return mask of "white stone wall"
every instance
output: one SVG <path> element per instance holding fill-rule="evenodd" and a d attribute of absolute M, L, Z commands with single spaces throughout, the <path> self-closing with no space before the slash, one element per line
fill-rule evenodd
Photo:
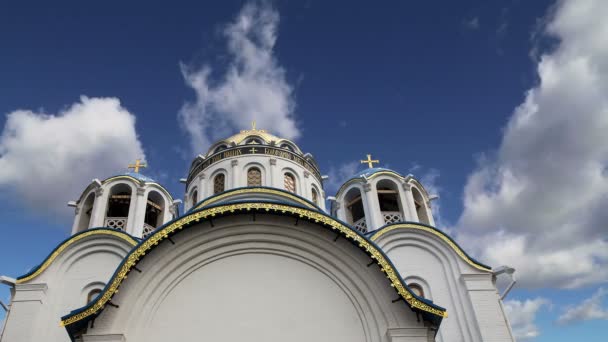
<path fill-rule="evenodd" d="M 443 321 L 437 335 L 437 341 L 444 342 L 495 341 L 513 342 L 514 340 L 501 305 L 498 293 L 492 281 L 492 273 L 475 268 L 466 262 L 447 244 L 431 233 L 414 229 L 396 229 L 381 236 L 375 241 L 389 257 L 407 283 L 415 283 L 421 285 L 426 297 L 447 309 L 448 315 Z"/>
<path fill-rule="evenodd" d="M 185 211 L 188 211 L 195 203 L 192 202 L 192 194 L 195 189 L 198 191 L 198 202 L 213 195 L 213 181 L 215 176 L 220 173 L 225 174 L 225 190 L 247 186 L 247 170 L 251 167 L 258 167 L 262 174 L 262 186 L 268 187 L 272 187 L 284 190 L 284 172 L 290 172 L 296 177 L 296 194 L 309 200 L 312 201 L 312 188 L 317 189 L 319 196 L 316 204 L 325 211 L 325 194 L 320 180 L 301 165 L 293 161 L 279 157 L 260 155 L 242 155 L 237 157 L 223 159 L 211 165 L 193 178 L 186 190 Z"/>
<path fill-rule="evenodd" d="M 335 233 L 319 226 L 302 221 L 295 227 L 293 218 L 261 215 L 253 222 L 248 214 L 214 220 L 214 228 L 205 223 L 186 229 L 171 238 L 176 244 L 167 241 L 160 244 L 136 265 L 142 272 L 131 272 L 113 299 L 120 308 L 108 307 L 95 319 L 95 327 L 84 336 L 84 341 L 110 336 L 127 341 L 191 341 L 195 335 L 210 341 L 302 341 L 362 342 L 399 341 L 428 341 L 433 332 L 416 318 L 415 314 L 403 301 L 391 302 L 397 295 L 384 274 L 375 266 L 368 267 L 371 258 L 344 238 L 334 241 Z"/>
<path fill-rule="evenodd" d="M 47 269 L 37 277 L 26 283 L 16 285 L 11 300 L 11 305 L 1 342 L 32 342 L 36 341 L 63 342 L 69 342 L 70 338 L 64 328 L 60 326 L 60 318 L 76 308 L 82 307 L 86 302 L 88 293 L 95 288 L 103 288 L 105 284 L 132 246 L 122 239 L 108 235 L 94 235 L 78 241 L 61 253 Z"/>

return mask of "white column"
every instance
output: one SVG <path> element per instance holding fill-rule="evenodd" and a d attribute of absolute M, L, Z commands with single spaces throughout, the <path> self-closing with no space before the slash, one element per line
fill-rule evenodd
<path fill-rule="evenodd" d="M 415 204 L 411 190 L 411 185 L 407 183 L 402 184 L 403 191 L 399 191 L 400 198 L 402 203 L 404 213 L 403 213 L 405 221 L 414 221 L 419 222 L 415 207 Z"/>
<path fill-rule="evenodd" d="M 79 224 L 81 217 L 81 216 L 83 213 L 81 210 L 81 206 L 85 205 L 84 204 L 84 202 L 78 204 L 80 205 L 74 208 L 75 213 L 73 225 L 71 234 L 73 235 L 75 234 Z"/>
<path fill-rule="evenodd" d="M 366 197 L 369 204 L 369 211 L 365 213 L 367 218 L 369 215 L 368 226 L 368 230 L 374 230 L 379 228 L 384 225 L 384 220 L 381 214 L 377 191 L 370 183 L 364 183 L 364 197 Z M 371 220 L 371 227 L 369 224 Z"/>
<path fill-rule="evenodd" d="M 198 201 L 200 201 L 204 199 L 208 196 L 207 193 L 207 189 L 205 180 L 206 176 L 205 173 L 200 173 L 198 176 L 197 186 L 198 192 Z"/>
<path fill-rule="evenodd" d="M 276 173 L 277 173 L 276 169 L 277 169 L 276 163 L 277 165 L 277 159 L 275 158 L 269 158 L 269 176 L 268 174 L 269 179 L 268 186 L 278 188 L 277 183 L 277 178 L 278 180 Z"/>
<path fill-rule="evenodd" d="M 128 224 L 129 228 L 128 227 L 127 232 L 137 237 L 142 237 L 143 233 L 143 227 L 144 223 L 147 200 L 146 196 L 148 191 L 143 187 L 138 187 L 135 193 L 132 197 L 132 201 L 129 212 Z"/>
<path fill-rule="evenodd" d="M 424 201 L 424 205 L 426 206 L 427 215 L 429 220 L 429 224 L 434 227 L 435 227 L 435 222 L 433 217 L 431 208 L 430 201 L 426 200 L 428 201 Z"/>
<path fill-rule="evenodd" d="M 240 178 L 240 173 L 238 167 L 238 161 L 239 160 L 235 159 L 231 161 L 232 173 L 232 181 L 231 188 L 236 188 L 241 186 Z M 224 190 L 228 190 L 227 186 Z"/>
<path fill-rule="evenodd" d="M 310 180 L 310 172 L 309 172 L 305 170 L 303 173 L 304 177 L 302 181 L 302 189 L 301 196 L 307 199 L 312 201 L 312 194 Z"/>
<path fill-rule="evenodd" d="M 10 310 L 6 317 L 5 327 L 1 337 L 3 342 L 33 341 L 40 340 L 42 336 L 35 336 L 40 331 L 32 327 L 42 326 L 40 320 L 44 320 L 43 325 L 48 325 L 45 319 L 48 314 L 44 309 L 43 304 L 46 299 L 47 286 L 44 282 L 39 284 L 19 284 L 15 285 L 13 298 L 11 300 Z"/>
<path fill-rule="evenodd" d="M 107 193 L 104 194 L 104 188 L 97 188 L 95 191 L 95 198 L 92 210 L 90 223 L 88 228 L 101 227 L 105 226 L 105 218 L 107 207 L 108 198 L 109 194 Z"/>

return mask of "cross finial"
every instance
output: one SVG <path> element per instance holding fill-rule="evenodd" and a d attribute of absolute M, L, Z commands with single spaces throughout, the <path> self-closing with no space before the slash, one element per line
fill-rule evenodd
<path fill-rule="evenodd" d="M 371 154 L 367 154 L 367 160 L 361 160 L 361 163 L 364 164 L 368 164 L 369 168 L 373 168 L 373 163 L 379 163 L 379 160 L 372 160 L 371 158 Z"/>
<path fill-rule="evenodd" d="M 256 130 L 256 121 L 254 121 L 256 120 L 252 121 L 252 130 Z"/>
<path fill-rule="evenodd" d="M 140 168 L 144 168 L 147 167 L 147 164 L 142 164 L 140 159 L 136 159 L 136 160 L 135 164 L 129 164 L 128 167 L 130 169 L 134 169 L 132 170 L 136 173 L 138 173 Z"/>

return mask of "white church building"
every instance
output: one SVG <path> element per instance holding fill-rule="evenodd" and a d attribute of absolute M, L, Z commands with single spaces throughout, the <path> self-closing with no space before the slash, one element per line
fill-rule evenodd
<path fill-rule="evenodd" d="M 116 342 L 218 341 L 227 342 L 331 341 L 336 342 L 423 342 L 515 341 L 496 286 L 497 270 L 472 258 L 449 236 L 434 226 L 431 202 L 434 198 L 414 176 L 372 166 L 376 162 L 368 155 L 363 170 L 344 183 L 335 195 L 327 198 L 323 187 L 324 178 L 312 155 L 304 152 L 294 143 L 253 127 L 212 145 L 208 152 L 195 158 L 186 177 L 184 201 L 177 200 L 159 183 L 141 174 L 139 160 L 130 172 L 87 184 L 79 199 L 68 204 L 76 209 L 72 233 L 24 276 L 2 276 L 0 280 L 12 290 L 0 342 L 46 342 L 93 341 Z"/>

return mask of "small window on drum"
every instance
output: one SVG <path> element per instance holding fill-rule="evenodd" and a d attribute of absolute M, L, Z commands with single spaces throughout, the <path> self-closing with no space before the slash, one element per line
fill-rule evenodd
<path fill-rule="evenodd" d="M 419 284 L 413 283 L 409 283 L 411 284 L 408 284 L 409 289 L 416 295 L 419 297 L 424 297 L 424 292 L 422 288 Z"/>
<path fill-rule="evenodd" d="M 295 176 L 294 176 L 290 173 L 285 173 L 284 176 L 284 188 L 288 191 L 294 193 L 296 193 L 296 181 Z"/>
<path fill-rule="evenodd" d="M 103 291 L 100 289 L 94 289 L 90 291 L 87 296 L 87 300 L 86 304 L 90 303 L 91 302 L 98 297 L 98 295 Z"/>
<path fill-rule="evenodd" d="M 315 188 L 312 188 L 312 192 L 311 190 L 312 196 L 312 202 L 317 205 L 319 204 L 318 201 L 318 193 Z"/>
<path fill-rule="evenodd" d="M 219 174 L 214 177 L 213 186 L 213 193 L 216 194 L 223 192 L 225 189 L 225 175 L 223 174 Z"/>
<path fill-rule="evenodd" d="M 261 186 L 262 184 L 261 173 L 260 169 L 256 167 L 253 167 L 248 170 L 247 175 L 247 186 Z"/>

